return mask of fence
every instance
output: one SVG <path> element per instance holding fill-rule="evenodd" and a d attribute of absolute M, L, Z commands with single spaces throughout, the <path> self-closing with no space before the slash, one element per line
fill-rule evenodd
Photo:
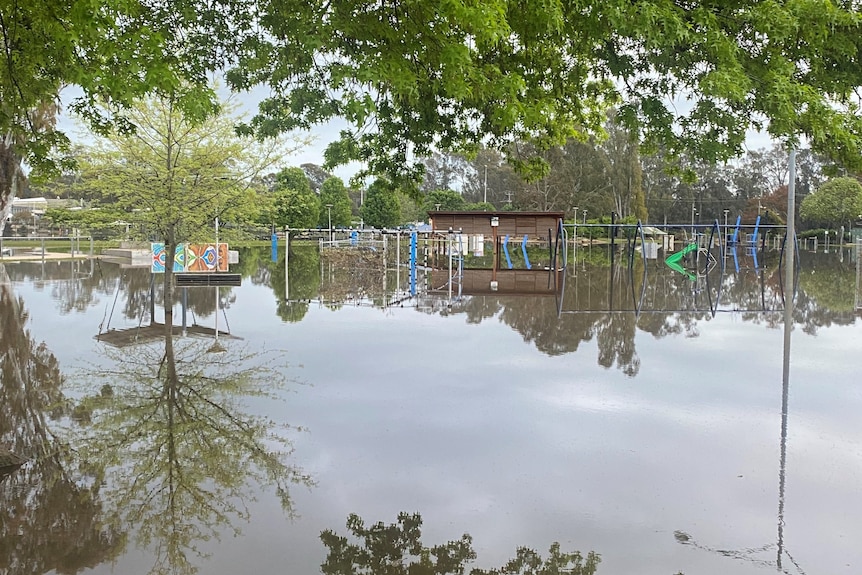
<path fill-rule="evenodd" d="M 0 237 L 0 259 L 5 257 L 33 259 L 40 257 L 43 261 L 47 255 L 57 256 L 69 253 L 69 258 L 82 257 L 81 246 L 81 240 L 89 243 L 89 251 L 87 255 L 92 258 L 94 254 L 94 242 L 92 236 L 45 236 L 41 237 Z M 48 247 L 53 248 L 60 244 L 62 251 L 48 251 Z M 68 253 L 65 249 L 65 242 L 69 242 Z"/>

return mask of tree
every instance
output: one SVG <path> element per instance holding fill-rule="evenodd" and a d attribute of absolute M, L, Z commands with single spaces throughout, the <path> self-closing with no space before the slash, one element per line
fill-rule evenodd
<path fill-rule="evenodd" d="M 474 152 L 485 142 L 502 151 L 514 141 L 532 141 L 541 151 L 572 138 L 602 134 L 606 109 L 618 105 L 618 121 L 652 152 L 662 147 L 671 159 L 687 155 L 714 163 L 741 154 L 747 128 L 764 127 L 784 145 L 806 135 L 817 149 L 856 167 L 862 165 L 862 121 L 850 96 L 862 82 L 858 58 L 861 16 L 853 3 L 786 3 L 780 2 L 686 3 L 652 0 L 576 3 L 527 0 L 516 5 L 500 0 L 474 3 L 421 0 L 404 5 L 355 0 L 335 6 L 323 1 L 280 3 L 261 9 L 262 32 L 257 45 L 241 54 L 241 63 L 228 74 L 233 87 L 244 89 L 262 82 L 270 84 L 273 95 L 262 103 L 260 114 L 247 128 L 267 135 L 284 129 L 305 128 L 339 115 L 350 125 L 326 151 L 329 165 L 354 160 L 365 161 L 367 174 L 386 174 L 396 186 L 421 182 L 422 168 L 410 159 L 426 157 L 435 149 Z M 542 176 L 541 161 L 514 162 L 523 170 Z M 685 98 L 688 105 L 681 112 L 669 95 Z"/>
<path fill-rule="evenodd" d="M 202 121 L 188 117 L 177 99 L 170 96 L 149 98 L 127 111 L 137 127 L 133 132 L 112 132 L 90 147 L 83 171 L 94 176 L 102 195 L 116 200 L 116 207 L 132 212 L 165 245 L 166 261 L 164 280 L 164 302 L 173 302 L 173 264 L 176 245 L 187 241 L 212 240 L 213 220 L 240 222 L 253 220 L 257 214 L 252 185 L 258 175 L 280 159 L 278 141 L 262 146 L 251 140 L 236 136 L 232 126 L 239 120 L 232 105 L 225 104 L 219 114 Z M 173 316 L 172 305 L 166 305 L 166 329 L 170 332 Z"/>
<path fill-rule="evenodd" d="M 301 168 L 292 167 L 284 169 L 277 174 L 273 190 L 273 198 L 275 213 L 275 224 L 282 228 L 286 226 L 303 229 L 318 226 L 320 207 L 320 200 L 311 188 L 310 183 L 304 172 Z"/>
<path fill-rule="evenodd" d="M 365 200 L 360 212 L 366 225 L 378 228 L 385 228 L 399 225 L 401 217 L 400 208 L 395 189 L 391 183 L 382 179 L 377 179 L 368 189 Z"/>
<path fill-rule="evenodd" d="M 436 190 L 427 194 L 424 199 L 423 206 L 426 211 L 433 211 L 437 210 L 448 211 L 457 211 L 465 209 L 466 203 L 461 195 L 457 192 L 450 190 Z"/>
<path fill-rule="evenodd" d="M 333 176 L 332 174 L 316 164 L 312 163 L 303 163 L 300 167 L 305 174 L 309 182 L 311 188 L 315 193 L 320 194 L 321 187 L 325 181 Z"/>
<path fill-rule="evenodd" d="M 853 221 L 862 217 L 862 186 L 856 178 L 840 177 L 828 181 L 822 185 L 813 193 L 804 198 L 800 211 L 800 215 L 802 219 L 809 223 L 825 227 L 834 228 L 846 224 L 850 225 Z"/>
<path fill-rule="evenodd" d="M 236 56 L 255 30 L 255 2 L 248 0 L 219 0 L 205 3 L 198 0 L 181 0 L 169 4 L 110 0 L 95 4 L 79 1 L 46 0 L 42 2 L 4 2 L 0 10 L 0 33 L 4 45 L 0 83 L 0 163 L 13 168 L 7 174 L 19 172 L 23 161 L 37 174 L 49 174 L 69 167 L 68 137 L 54 125 L 62 88 L 73 85 L 78 94 L 69 107 L 102 135 L 116 128 L 127 133 L 135 127 L 135 114 L 126 114 L 142 96 L 155 93 L 172 95 L 187 118 L 201 120 L 219 108 L 209 73 L 237 62 Z M 0 179 L 0 213 L 13 193 L 14 180 L 4 177 Z"/>
<path fill-rule="evenodd" d="M 618 124 L 612 115 L 607 125 L 608 138 L 600 143 L 598 147 L 604 169 L 604 175 L 607 182 L 607 187 L 611 194 L 614 201 L 614 211 L 621 217 L 632 215 L 643 221 L 647 221 L 648 217 L 642 185 L 642 170 L 636 140 L 628 130 Z"/>
<path fill-rule="evenodd" d="M 466 201 L 481 202 L 486 201 L 500 207 L 511 202 L 512 198 L 523 183 L 520 177 L 506 161 L 504 156 L 497 150 L 486 148 L 482 148 L 470 162 L 462 194 Z"/>
<path fill-rule="evenodd" d="M 319 227 L 327 227 L 329 223 L 330 210 L 331 212 L 331 222 L 332 226 L 339 226 L 346 227 L 350 225 L 352 213 L 352 204 L 348 192 L 341 179 L 337 177 L 329 177 L 323 183 L 320 189 L 320 215 L 318 221 Z M 329 212 L 326 207 L 327 203 L 331 205 Z"/>
<path fill-rule="evenodd" d="M 453 154 L 434 152 L 431 156 L 423 159 L 422 163 L 424 167 L 424 176 L 420 191 L 427 193 L 435 190 L 446 189 L 452 189 L 460 186 L 464 179 L 467 168 L 467 162 L 463 156 Z"/>

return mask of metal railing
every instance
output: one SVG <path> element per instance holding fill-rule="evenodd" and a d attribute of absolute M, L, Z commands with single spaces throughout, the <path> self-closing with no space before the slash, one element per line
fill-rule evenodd
<path fill-rule="evenodd" d="M 43 262 L 47 254 L 63 254 L 67 252 L 49 252 L 45 243 L 69 242 L 69 258 L 82 257 L 81 244 L 82 240 L 89 243 L 88 257 L 92 258 L 94 254 L 94 241 L 92 236 L 32 236 L 30 237 L 0 237 L 0 259 L 7 258 L 16 258 L 23 256 L 29 259 L 40 256 Z M 17 244 L 29 244 L 23 248 L 13 246 Z M 34 242 L 39 244 L 33 247 Z"/>

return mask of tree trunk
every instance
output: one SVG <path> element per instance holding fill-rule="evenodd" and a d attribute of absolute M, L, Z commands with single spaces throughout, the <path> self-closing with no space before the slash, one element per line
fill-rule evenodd
<path fill-rule="evenodd" d="M 170 338 L 172 334 L 173 324 L 173 270 L 177 243 L 175 230 L 172 225 L 168 231 L 165 241 L 165 267 L 163 293 L 163 303 L 165 314 L 165 323 L 166 337 Z"/>
<path fill-rule="evenodd" d="M 7 218 L 11 212 L 12 205 L 12 201 L 16 194 L 23 175 L 21 168 L 21 158 L 15 151 L 9 138 L 4 138 L 0 143 L 0 237 L 2 237 L 5 227 Z"/>

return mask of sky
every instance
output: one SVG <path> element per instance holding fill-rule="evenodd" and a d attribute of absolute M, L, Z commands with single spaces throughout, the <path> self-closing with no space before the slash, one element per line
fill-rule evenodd
<path fill-rule="evenodd" d="M 310 163 L 322 166 L 324 162 L 324 152 L 328 144 L 336 140 L 340 132 L 349 127 L 346 121 L 338 119 L 316 126 L 310 133 L 310 143 L 286 159 L 287 166 L 299 166 Z M 62 110 L 58 120 L 58 127 L 67 133 L 73 143 L 86 142 L 89 137 L 85 129 L 70 116 L 63 112 L 71 101 L 82 93 L 77 87 L 68 87 L 61 94 Z M 235 95 L 242 111 L 250 119 L 256 111 L 258 103 L 267 96 L 267 88 L 262 86 L 251 91 Z M 768 133 L 749 130 L 745 145 L 747 150 L 755 150 L 772 147 L 772 140 Z M 331 174 L 339 177 L 346 183 L 356 174 L 361 166 L 355 162 L 332 169 Z M 686 107 L 685 102 L 674 102 L 672 109 L 681 110 Z M 226 99 L 231 94 L 224 88 L 221 96 Z"/>

